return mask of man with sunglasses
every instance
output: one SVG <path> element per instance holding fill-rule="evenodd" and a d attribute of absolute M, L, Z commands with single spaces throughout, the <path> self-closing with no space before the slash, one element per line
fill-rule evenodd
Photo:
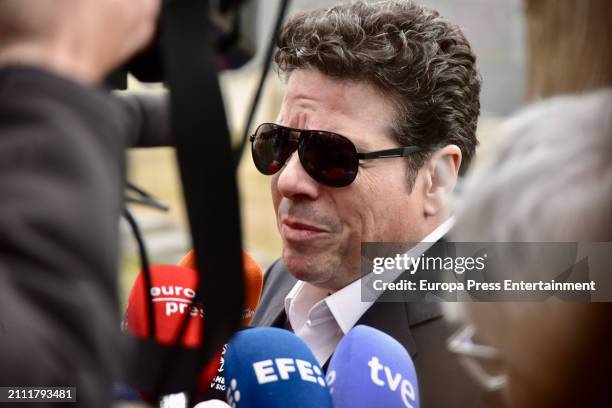
<path fill-rule="evenodd" d="M 272 195 L 283 246 L 282 256 L 266 274 L 262 299 L 253 320 L 253 325 L 285 327 L 292 330 L 308 344 L 321 364 L 326 364 L 342 337 L 357 323 L 372 326 L 392 335 L 410 351 L 417 369 L 422 407 L 478 406 L 482 395 L 447 350 L 445 341 L 453 330 L 446 327 L 437 304 L 362 302 L 360 283 L 361 242 L 436 242 L 452 227 L 452 219 L 445 210 L 446 198 L 473 156 L 477 142 L 475 133 L 479 111 L 480 82 L 473 53 L 461 30 L 438 16 L 437 12 L 404 1 L 394 0 L 376 3 L 355 2 L 296 14 L 284 24 L 275 58 L 280 71 L 288 77 L 286 93 L 276 122 L 261 124 L 251 137 L 253 160 L 260 173 L 271 175 Z"/>

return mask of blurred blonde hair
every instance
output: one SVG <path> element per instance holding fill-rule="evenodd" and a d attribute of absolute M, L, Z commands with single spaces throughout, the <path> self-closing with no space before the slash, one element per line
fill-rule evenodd
<path fill-rule="evenodd" d="M 603 87 L 612 86 L 612 52 L 610 52 L 610 42 L 612 38 L 612 0 L 525 0 L 525 9 L 527 32 L 528 86 L 528 99 L 535 100 L 570 93 L 580 93 Z"/>

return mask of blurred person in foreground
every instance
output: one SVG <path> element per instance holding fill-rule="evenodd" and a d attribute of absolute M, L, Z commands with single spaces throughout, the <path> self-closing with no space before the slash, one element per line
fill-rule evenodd
<path fill-rule="evenodd" d="M 274 124 L 261 124 L 252 138 L 254 162 L 260 171 L 271 176 L 272 197 L 283 245 L 282 256 L 266 273 L 262 297 L 251 325 L 284 327 L 293 331 L 308 344 L 321 364 L 326 364 L 343 336 L 356 324 L 369 325 L 393 336 L 409 351 L 416 364 L 422 407 L 474 406 L 482 395 L 445 347 L 448 330 L 437 304 L 372 302 L 361 302 L 361 242 L 438 242 L 452 226 L 452 218 L 445 210 L 445 197 L 453 190 L 457 177 L 468 167 L 477 143 L 475 132 L 479 113 L 480 82 L 473 51 L 460 29 L 431 10 L 407 1 L 355 2 L 298 13 L 287 21 L 282 30 L 275 59 L 281 73 L 287 76 L 287 88 L 280 112 Z M 396 149 L 384 159 L 387 149 Z"/>
<path fill-rule="evenodd" d="M 612 87 L 580 96 L 563 96 L 533 105 L 506 122 L 490 152 L 483 152 L 484 159 L 466 179 L 456 225 L 451 237 L 457 241 L 504 242 L 612 242 L 612 93 Z M 496 349 L 498 362 L 507 379 L 504 394 L 511 407 L 612 407 L 612 346 L 612 303 L 548 303 L 501 303 L 471 304 L 463 310 L 475 328 L 479 341 Z M 516 273 L 543 273 L 517 258 L 515 266 Z"/>
<path fill-rule="evenodd" d="M 0 196 L 0 380 L 0 386 L 52 386 L 75 387 L 78 404 L 86 407 L 109 406 L 111 377 L 117 369 L 118 355 L 119 314 L 116 284 L 118 257 L 118 221 L 121 212 L 125 166 L 124 148 L 137 142 L 137 130 L 113 96 L 95 87 L 109 72 L 147 44 L 153 33 L 160 0 L 0 0 Z"/>

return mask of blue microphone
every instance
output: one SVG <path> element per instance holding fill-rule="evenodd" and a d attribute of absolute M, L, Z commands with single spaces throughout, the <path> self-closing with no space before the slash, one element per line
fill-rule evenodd
<path fill-rule="evenodd" d="M 401 344 L 390 336 L 376 329 L 367 326 L 359 325 L 350 330 L 338 346 L 331 360 L 327 374 L 327 382 L 329 386 L 335 408 L 367 408 L 371 407 L 400 408 L 419 408 L 419 402 L 417 376 L 413 362 L 409 354 Z"/>
<path fill-rule="evenodd" d="M 224 371 L 227 401 L 231 407 L 242 408 L 277 407 L 322 408 L 332 407 L 332 400 L 324 378 L 323 372 L 317 361 L 305 343 L 290 331 L 276 328 L 253 328 L 240 331 L 233 336 L 228 344 L 225 356 Z"/>

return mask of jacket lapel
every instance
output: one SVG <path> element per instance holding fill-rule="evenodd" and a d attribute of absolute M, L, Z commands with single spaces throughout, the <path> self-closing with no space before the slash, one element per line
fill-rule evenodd
<path fill-rule="evenodd" d="M 416 344 L 410 332 L 408 318 L 405 304 L 401 303 L 397 303 L 375 302 L 358 321 L 356 325 L 364 325 L 372 327 L 381 331 L 389 335 L 397 340 L 407 349 L 411 356 L 415 356 L 417 351 Z"/>
<path fill-rule="evenodd" d="M 297 281 L 287 270 L 279 259 L 266 273 L 263 292 L 258 306 L 251 322 L 251 326 L 262 327 L 283 327 L 286 319 L 284 308 L 284 301 L 286 296 Z"/>

